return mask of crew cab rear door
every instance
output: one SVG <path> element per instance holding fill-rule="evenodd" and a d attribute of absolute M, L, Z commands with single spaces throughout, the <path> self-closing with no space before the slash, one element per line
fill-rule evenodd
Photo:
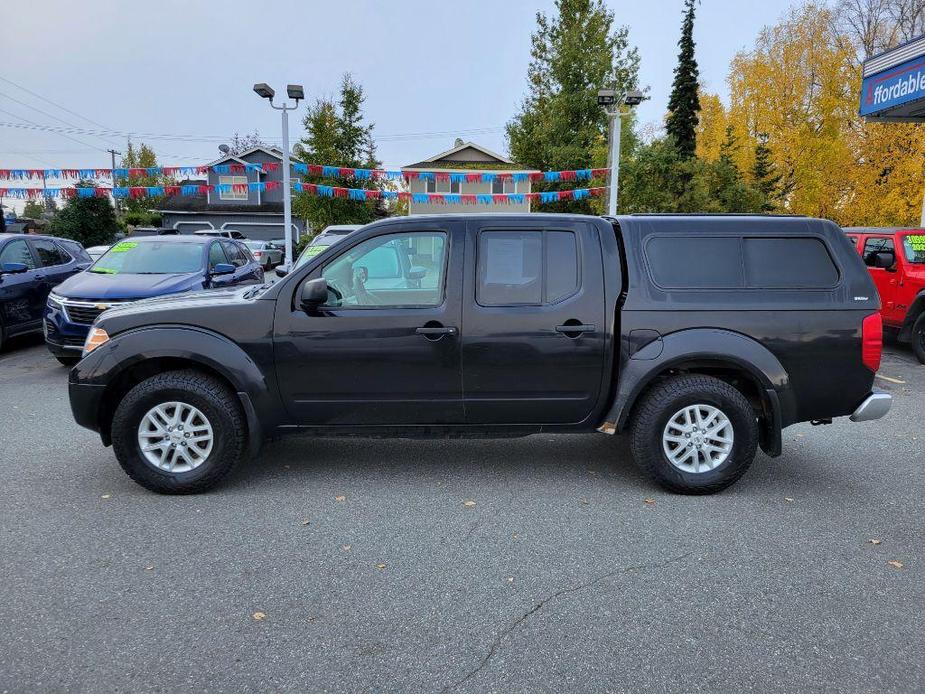
<path fill-rule="evenodd" d="M 595 226 L 579 221 L 518 220 L 500 221 L 496 218 L 467 222 L 462 332 L 463 393 L 467 424 L 566 424 L 582 422 L 593 412 L 601 389 L 605 346 L 604 283 L 600 242 Z"/>

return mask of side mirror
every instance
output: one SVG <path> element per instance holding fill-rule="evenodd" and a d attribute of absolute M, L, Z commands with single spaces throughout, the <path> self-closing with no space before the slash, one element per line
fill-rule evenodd
<path fill-rule="evenodd" d="M 0 274 L 17 274 L 26 272 L 29 269 L 27 265 L 23 263 L 11 262 L 13 263 L 3 263 L 0 267 Z"/>
<path fill-rule="evenodd" d="M 212 275 L 222 275 L 233 274 L 237 269 L 235 265 L 228 263 L 218 263 L 212 267 L 211 272 Z"/>
<path fill-rule="evenodd" d="M 275 269 L 275 274 L 281 278 L 286 276 L 289 272 L 288 266 L 282 265 L 278 265 Z"/>
<path fill-rule="evenodd" d="M 311 314 L 315 312 L 317 308 L 326 302 L 328 297 L 328 286 L 325 278 L 320 278 L 308 281 L 303 284 L 300 293 L 300 306 L 306 313 Z"/>
<path fill-rule="evenodd" d="M 419 266 L 412 266 L 409 270 L 407 276 L 408 279 L 417 281 L 422 279 L 426 276 L 427 270 L 426 268 Z"/>
<path fill-rule="evenodd" d="M 895 265 L 895 253 L 888 251 L 881 251 L 876 253 L 874 260 L 874 267 L 884 269 L 888 269 Z"/>

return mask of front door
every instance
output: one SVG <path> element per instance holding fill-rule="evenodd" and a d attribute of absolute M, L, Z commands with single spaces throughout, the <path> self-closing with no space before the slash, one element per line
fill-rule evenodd
<path fill-rule="evenodd" d="M 14 334 L 22 330 L 30 330 L 40 325 L 46 299 L 50 288 L 43 269 L 39 266 L 26 240 L 23 238 L 10 240 L 0 248 L 0 264 L 11 263 L 25 264 L 28 268 L 26 272 L 5 274 L 0 277 L 0 320 L 8 334 Z"/>
<path fill-rule="evenodd" d="M 862 256 L 876 287 L 881 300 L 881 312 L 884 322 L 893 325 L 901 324 L 906 310 L 897 309 L 897 294 L 900 277 L 898 270 L 899 265 L 896 261 L 891 268 L 882 268 L 874 266 L 878 252 L 891 253 L 896 259 L 896 251 L 893 236 L 881 235 L 883 236 L 866 236 L 862 250 Z"/>
<path fill-rule="evenodd" d="M 528 221 L 507 223 L 471 221 L 467 233 L 467 256 L 475 260 L 467 265 L 463 308 L 463 385 L 467 424 L 561 424 L 582 422 L 592 413 L 600 395 L 605 341 L 604 289 L 600 240 L 593 225 L 566 220 L 547 226 Z"/>
<path fill-rule="evenodd" d="M 459 424 L 463 422 L 460 367 L 460 295 L 462 248 L 461 224 L 450 221 L 407 222 L 399 226 L 384 226 L 371 236 L 364 235 L 342 244 L 337 255 L 318 263 L 302 281 L 284 289 L 277 300 L 275 354 L 280 389 L 292 419 L 300 425 L 346 425 Z M 303 282 L 320 277 L 326 279 L 330 293 L 327 303 L 309 316 L 299 305 L 299 292 Z"/>

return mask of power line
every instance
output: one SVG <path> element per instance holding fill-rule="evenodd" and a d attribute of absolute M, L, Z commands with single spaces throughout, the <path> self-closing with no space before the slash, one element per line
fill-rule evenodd
<path fill-rule="evenodd" d="M 45 97 L 40 95 L 33 91 L 7 78 L 0 76 L 0 80 L 6 82 L 31 95 L 83 120 L 108 130 L 108 127 L 98 122 L 84 116 Z"/>
<path fill-rule="evenodd" d="M 0 96 L 33 110 L 45 116 L 58 121 L 70 127 L 77 127 L 74 124 L 22 101 L 0 91 Z M 105 139 L 100 137 L 98 138 L 111 145 L 115 143 L 113 143 Z"/>
<path fill-rule="evenodd" d="M 19 119 L 32 126 L 21 124 L 8 124 L 12 127 L 16 127 L 32 129 L 48 130 L 77 143 L 99 151 L 105 151 L 100 148 L 66 134 L 58 129 L 51 128 L 51 126 L 43 126 L 19 115 L 0 108 L 0 113 L 4 113 L 13 117 Z"/>

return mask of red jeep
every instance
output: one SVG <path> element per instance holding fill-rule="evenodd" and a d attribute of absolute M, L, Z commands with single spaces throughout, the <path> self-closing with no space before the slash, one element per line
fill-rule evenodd
<path fill-rule="evenodd" d="M 861 255 L 875 283 L 881 299 L 881 313 L 885 332 L 890 330 L 901 342 L 911 341 L 914 353 L 920 362 L 925 364 L 925 229 L 898 229 L 849 227 L 844 230 Z"/>

